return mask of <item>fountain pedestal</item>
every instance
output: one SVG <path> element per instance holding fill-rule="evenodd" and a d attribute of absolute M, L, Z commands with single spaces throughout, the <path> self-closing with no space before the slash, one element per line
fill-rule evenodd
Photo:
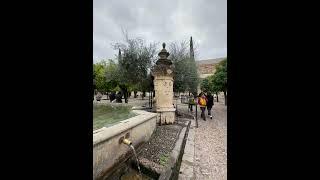
<path fill-rule="evenodd" d="M 167 59 L 169 55 L 165 48 L 165 43 L 163 43 L 163 48 L 159 54 L 158 54 L 160 57 L 155 66 L 152 72 L 153 77 L 154 75 L 154 79 L 155 99 L 156 111 L 158 114 L 159 123 L 162 125 L 163 124 L 173 124 L 175 120 L 175 110 L 176 110 L 173 105 L 173 75 L 172 64 L 171 60 Z"/>

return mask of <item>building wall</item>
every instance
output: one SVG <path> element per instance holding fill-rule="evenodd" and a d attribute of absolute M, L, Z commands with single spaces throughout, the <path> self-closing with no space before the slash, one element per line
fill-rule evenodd
<path fill-rule="evenodd" d="M 200 74 L 214 74 L 215 68 L 216 68 L 216 64 L 199 64 L 197 68 L 198 68 L 199 75 Z"/>

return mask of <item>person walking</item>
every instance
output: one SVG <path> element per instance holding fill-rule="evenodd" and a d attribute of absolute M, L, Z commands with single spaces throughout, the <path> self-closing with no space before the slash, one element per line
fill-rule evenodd
<path fill-rule="evenodd" d="M 122 98 L 123 94 L 119 91 L 116 96 L 116 103 L 122 103 Z"/>
<path fill-rule="evenodd" d="M 211 110 L 214 104 L 214 98 L 210 92 L 208 92 L 207 97 L 207 101 L 208 99 L 207 103 L 208 117 L 209 115 L 211 120 L 213 116 L 212 117 Z"/>
<path fill-rule="evenodd" d="M 116 99 L 116 95 L 114 91 L 113 90 L 109 96 L 110 102 L 112 102 Z"/>
<path fill-rule="evenodd" d="M 201 119 L 202 117 L 205 122 L 206 120 L 206 116 L 205 112 L 207 101 L 207 99 L 204 93 L 202 91 L 199 95 L 198 102 L 199 105 L 201 110 Z"/>
<path fill-rule="evenodd" d="M 190 95 L 188 101 L 189 107 L 189 111 L 193 112 L 193 105 L 195 105 L 195 102 L 194 95 Z"/>

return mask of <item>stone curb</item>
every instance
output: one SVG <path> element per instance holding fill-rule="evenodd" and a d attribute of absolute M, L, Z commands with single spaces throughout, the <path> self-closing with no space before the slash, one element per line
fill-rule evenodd
<path fill-rule="evenodd" d="M 181 164 L 179 172 L 179 176 L 178 179 L 180 180 L 191 179 L 195 179 L 194 172 L 194 141 L 195 129 L 194 131 L 195 125 L 195 120 L 192 120 L 191 122 L 191 126 L 189 129 L 186 145 L 185 146 Z"/>

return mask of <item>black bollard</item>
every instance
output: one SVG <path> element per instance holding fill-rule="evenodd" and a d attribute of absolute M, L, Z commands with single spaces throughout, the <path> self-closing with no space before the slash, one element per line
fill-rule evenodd
<path fill-rule="evenodd" d="M 198 124 L 197 111 L 197 104 L 195 104 L 196 110 L 196 126 L 198 129 Z"/>

